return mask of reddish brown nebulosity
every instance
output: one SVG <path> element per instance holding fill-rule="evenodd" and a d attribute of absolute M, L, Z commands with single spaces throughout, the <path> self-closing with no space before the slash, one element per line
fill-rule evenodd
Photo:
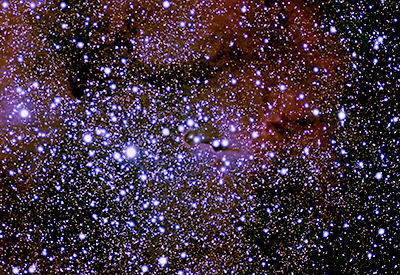
<path fill-rule="evenodd" d="M 304 146 L 321 153 L 308 158 L 316 170 L 316 184 L 322 188 L 315 198 L 322 208 L 329 203 L 325 199 L 325 193 L 330 181 L 326 159 L 331 158 L 328 146 L 330 132 L 337 126 L 336 113 L 337 96 L 343 87 L 340 65 L 342 61 L 338 37 L 330 33 L 328 27 L 321 29 L 317 7 L 308 5 L 306 1 L 282 1 L 267 6 L 255 3 L 243 10 L 242 1 L 188 1 L 173 5 L 170 9 L 162 9 L 161 3 L 133 2 L 134 6 L 141 8 L 141 13 L 136 8 L 134 20 L 129 9 L 130 3 L 123 1 L 112 2 L 102 17 L 105 27 L 88 38 L 85 46 L 94 58 L 89 65 L 83 63 L 75 68 L 72 63 L 80 58 L 79 54 L 46 56 L 46 49 L 41 48 L 38 40 L 32 38 L 32 43 L 38 43 L 32 53 L 45 56 L 42 65 L 51 67 L 41 81 L 44 87 L 56 87 L 56 93 L 66 98 L 81 97 L 82 101 L 89 100 L 82 91 L 76 92 L 91 81 L 100 82 L 101 76 L 99 69 L 103 61 L 119 62 L 119 57 L 130 55 L 137 62 L 131 72 L 139 74 L 127 80 L 146 82 L 140 74 L 149 73 L 152 82 L 164 86 L 176 82 L 192 105 L 202 105 L 211 119 L 207 123 L 203 123 L 196 129 L 188 127 L 181 135 L 181 146 L 184 152 L 203 153 L 209 158 L 206 167 L 199 167 L 200 174 L 208 167 L 219 168 L 225 165 L 225 159 L 233 162 L 243 159 L 267 164 L 268 172 L 276 174 L 276 168 L 267 154 L 272 151 L 301 156 Z M 255 193 L 257 186 L 253 186 L 259 174 L 259 166 L 254 165 L 255 169 L 246 172 L 246 178 L 237 189 L 236 175 L 221 172 L 226 185 L 225 193 L 230 188 L 243 192 L 243 196 Z M 236 250 L 236 240 L 232 238 L 224 243 L 221 249 L 209 242 L 207 247 L 214 257 L 219 254 L 235 259 L 232 255 L 243 255 L 242 250 Z M 102 53 L 93 46 L 100 41 L 103 33 L 107 33 L 110 44 L 119 43 L 120 55 L 114 58 L 111 47 Z M 192 6 L 197 10 L 192 16 L 197 28 L 194 36 L 187 29 L 181 30 L 176 18 L 188 19 Z M 159 104 L 158 108 L 163 109 L 165 102 L 152 101 L 154 95 L 144 94 L 139 97 L 144 108 Z M 200 243 L 189 247 L 204 261 L 207 254 Z M 133 105 L 132 95 L 115 94 L 122 104 Z M 229 145 L 223 148 L 214 148 L 211 143 L 216 140 L 229 140 Z M 0 99 L 0 103 L 5 106 L 12 101 L 13 92 L 9 90 L 7 96 Z M 26 147 L 27 151 L 34 152 L 39 141 L 37 137 Z M 197 134 L 205 137 L 198 145 L 189 141 Z M 47 120 L 44 116 L 37 118 L 44 108 L 35 111 L 38 125 Z M 210 179 L 209 190 L 217 189 L 215 179 Z M 0 122 L 6 121 L 7 107 L 4 112 L 0 112 Z M 48 12 L 49 25 L 58 20 Z M 226 227 L 230 220 L 221 218 L 219 223 Z M 154 253 L 144 252 L 146 258 L 154 258 Z M 195 85 L 197 78 L 208 85 Z M 207 230 L 212 231 L 214 226 L 211 222 L 207 224 Z M 82 74 L 86 77 L 82 84 L 77 84 Z M 13 76 L 8 75 L 2 78 L 12 82 Z M 136 46 L 134 55 L 131 48 L 133 39 Z M 150 37 L 150 43 L 143 42 L 143 37 Z M 0 65 L 2 69 L 7 62 L 2 59 Z M 114 76 L 121 82 L 125 81 L 124 77 Z M 28 23 L 22 22 L 20 28 L 26 28 Z M 169 57 L 174 58 L 171 64 L 165 60 Z M 102 118 L 101 123 L 107 124 L 108 120 Z M 154 184 L 153 188 L 158 190 L 160 185 Z M 267 189 L 270 182 L 263 181 Z M 7 59 L 15 53 L 7 53 Z M 210 211 L 210 220 L 215 213 Z"/>
<path fill-rule="evenodd" d="M 267 7 L 263 5 L 250 6 L 245 14 L 241 10 L 242 4 L 238 2 L 225 1 L 202 6 L 200 17 L 203 27 L 199 40 L 191 47 L 209 56 L 213 69 L 209 79 L 210 86 L 201 91 L 202 95 L 193 97 L 194 102 L 202 98 L 212 101 L 214 113 L 220 113 L 225 124 L 229 125 L 228 121 L 241 125 L 242 132 L 233 134 L 223 129 L 225 135 L 229 135 L 234 142 L 232 146 L 239 150 L 251 149 L 253 153 L 257 152 L 259 144 L 263 142 L 267 143 L 269 148 L 280 147 L 284 144 L 295 143 L 303 147 L 312 144 L 316 147 L 328 145 L 327 135 L 336 125 L 336 121 L 331 121 L 337 100 L 336 96 L 343 87 L 340 64 L 343 62 L 339 45 L 339 37 L 329 32 L 329 26 L 321 29 L 317 8 L 301 1 L 283 1 Z M 259 131 L 259 138 L 252 140 L 250 136 L 252 130 Z M 249 125 L 248 118 L 253 118 L 254 122 Z M 232 85 L 232 79 L 236 79 L 237 85 Z M 317 72 L 312 71 L 314 67 L 319 68 Z M 246 18 L 253 18 L 250 23 Z M 316 114 L 311 113 L 315 109 Z"/>

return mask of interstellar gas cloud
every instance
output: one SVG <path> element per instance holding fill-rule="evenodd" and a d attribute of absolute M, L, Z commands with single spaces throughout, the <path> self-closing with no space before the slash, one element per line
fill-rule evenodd
<path fill-rule="evenodd" d="M 399 270 L 399 192 L 400 178 L 399 89 L 400 85 L 398 1 L 305 0 L 275 1 L 196 0 L 182 1 L 75 0 L 55 1 L 0 0 L 0 274 L 364 274 L 396 274 Z"/>

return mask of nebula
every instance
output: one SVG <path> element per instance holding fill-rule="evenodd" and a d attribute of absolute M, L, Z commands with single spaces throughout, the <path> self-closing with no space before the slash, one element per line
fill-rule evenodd
<path fill-rule="evenodd" d="M 396 257 L 398 250 L 398 142 L 399 113 L 396 94 L 399 86 L 398 39 L 396 35 L 398 2 L 386 0 L 371 4 L 366 1 L 162 1 L 3 1 L 0 6 L 0 274 L 42 274 L 263 274 L 390 273 L 398 268 Z"/>

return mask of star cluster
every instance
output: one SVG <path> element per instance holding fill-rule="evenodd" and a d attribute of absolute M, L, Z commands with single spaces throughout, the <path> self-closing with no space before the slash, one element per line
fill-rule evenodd
<path fill-rule="evenodd" d="M 398 95 L 399 82 L 397 2 L 389 0 L 371 3 L 367 1 L 168 1 L 22 1 L 0 0 L 0 273 L 9 274 L 315 274 L 395 274 L 398 268 L 399 237 L 399 114 Z"/>

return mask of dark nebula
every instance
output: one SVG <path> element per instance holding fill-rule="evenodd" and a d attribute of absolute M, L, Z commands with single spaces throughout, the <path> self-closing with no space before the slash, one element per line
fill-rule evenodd
<path fill-rule="evenodd" d="M 363 274 L 398 274 L 399 234 L 399 74 L 397 1 L 246 1 L 73 1 L 28 1 L 0 0 L 0 274 Z"/>

